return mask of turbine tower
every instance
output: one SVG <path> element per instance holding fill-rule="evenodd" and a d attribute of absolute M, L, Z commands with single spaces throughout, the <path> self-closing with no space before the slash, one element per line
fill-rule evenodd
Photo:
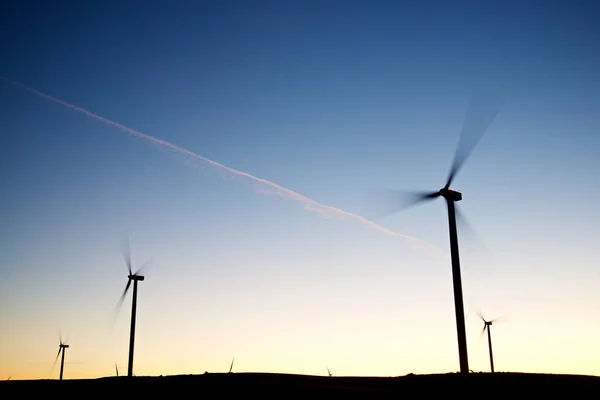
<path fill-rule="evenodd" d="M 460 267 L 458 239 L 456 223 L 456 217 L 460 215 L 454 203 L 462 200 L 462 193 L 449 189 L 452 182 L 477 143 L 481 138 L 499 110 L 500 102 L 488 96 L 478 96 L 473 98 L 467 113 L 461 134 L 447 180 L 442 189 L 434 192 L 410 192 L 394 190 L 382 190 L 367 199 L 366 207 L 377 213 L 377 217 L 388 215 L 408 206 L 417 204 L 440 197 L 444 198 L 447 204 L 452 272 L 457 334 L 460 366 L 460 372 L 467 375 L 469 371 L 461 275 Z"/>
<path fill-rule="evenodd" d="M 144 281 L 144 276 L 140 274 L 149 262 L 146 263 L 134 273 L 132 272 L 129 242 L 128 240 L 124 242 L 123 250 L 123 254 L 128 270 L 128 281 L 119 301 L 118 305 L 118 309 L 120 309 L 126 294 L 130 287 L 133 281 L 132 313 L 131 313 L 130 340 L 128 366 L 128 375 L 129 377 L 133 376 L 133 361 L 134 353 L 135 331 L 136 318 L 137 300 L 137 287 L 138 281 Z"/>

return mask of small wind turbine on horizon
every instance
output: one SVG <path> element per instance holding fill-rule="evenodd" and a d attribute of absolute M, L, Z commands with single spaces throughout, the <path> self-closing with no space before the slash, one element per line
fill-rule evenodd
<path fill-rule="evenodd" d="M 64 363 L 65 355 L 66 348 L 69 348 L 69 345 L 63 342 L 61 335 L 59 333 L 59 349 L 54 361 L 53 366 L 56 365 L 58 358 L 61 354 L 62 352 L 60 371 L 59 380 L 63 380 Z"/>
<path fill-rule="evenodd" d="M 442 197 L 446 200 L 448 214 L 451 258 L 455 309 L 460 368 L 460 372 L 464 374 L 469 373 L 463 297 L 460 269 L 459 251 L 456 218 L 461 216 L 455 206 L 456 202 L 462 200 L 462 193 L 450 189 L 450 185 L 499 110 L 500 102 L 496 99 L 488 98 L 489 102 L 482 102 L 483 98 L 472 99 L 463 126 L 453 161 L 444 187 L 438 191 L 430 192 L 410 192 L 395 190 L 388 190 L 380 191 L 367 199 L 366 206 L 369 210 L 375 211 L 378 215 L 372 217 L 382 217 L 396 212 L 406 207 Z"/>
<path fill-rule="evenodd" d="M 230 368 L 228 372 L 228 373 L 232 373 L 232 369 L 234 364 L 235 357 L 234 356 L 231 362 Z"/>
<path fill-rule="evenodd" d="M 144 281 L 144 276 L 139 273 L 148 265 L 150 261 L 147 262 L 143 265 L 134 273 L 132 273 L 129 240 L 126 240 L 123 245 L 123 254 L 128 270 L 128 280 L 125 288 L 120 298 L 117 306 L 117 310 L 120 310 L 126 294 L 130 287 L 133 281 L 132 311 L 131 313 L 130 340 L 128 366 L 128 375 L 129 377 L 133 376 L 133 359 L 134 353 L 135 331 L 136 318 L 137 300 L 137 287 L 138 281 Z"/>
<path fill-rule="evenodd" d="M 490 328 L 493 323 L 498 321 L 498 319 L 493 319 L 489 321 L 487 321 L 481 313 L 479 313 L 479 317 L 480 317 L 484 324 L 482 331 L 481 330 L 480 336 L 483 335 L 486 330 L 487 330 L 488 338 L 489 354 L 490 358 L 491 372 L 494 373 L 493 353 L 492 350 L 491 332 L 491 328 Z"/>
<path fill-rule="evenodd" d="M 326 369 L 327 367 L 327 371 L 330 378 L 332 375 L 332 374 L 329 369 L 327 365 Z"/>

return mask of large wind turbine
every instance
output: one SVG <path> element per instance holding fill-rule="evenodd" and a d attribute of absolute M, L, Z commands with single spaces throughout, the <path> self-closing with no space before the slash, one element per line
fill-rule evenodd
<path fill-rule="evenodd" d="M 446 200 L 448 213 L 451 259 L 458 344 L 460 367 L 460 372 L 465 374 L 469 372 L 462 288 L 460 268 L 458 238 L 456 224 L 457 211 L 455 207 L 455 202 L 462 200 L 462 194 L 449 188 L 452 182 L 477 143 L 499 110 L 500 102 L 489 96 L 478 96 L 472 99 L 463 127 L 454 158 L 445 184 L 442 189 L 434 192 L 409 192 L 394 190 L 381 191 L 368 199 L 367 207 L 377 212 L 380 217 L 396 212 L 405 207 L 441 197 Z"/>
<path fill-rule="evenodd" d="M 120 309 L 126 294 L 132 282 L 133 282 L 132 313 L 131 311 L 130 341 L 128 367 L 128 375 L 129 377 L 133 376 L 133 358 L 134 352 L 135 330 L 136 317 L 137 299 L 137 287 L 138 281 L 143 281 L 145 277 L 139 274 L 149 262 L 148 262 L 141 267 L 134 273 L 132 272 L 131 265 L 131 258 L 129 244 L 128 240 L 124 242 L 123 250 L 123 254 L 128 270 L 128 281 L 119 301 L 118 305 L 118 309 Z"/>

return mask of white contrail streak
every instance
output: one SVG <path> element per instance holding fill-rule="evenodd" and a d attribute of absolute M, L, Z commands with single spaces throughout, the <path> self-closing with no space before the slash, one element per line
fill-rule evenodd
<path fill-rule="evenodd" d="M 316 212 L 327 218 L 333 218 L 354 220 L 365 226 L 375 229 L 388 235 L 400 237 L 409 241 L 411 245 L 421 248 L 426 248 L 447 254 L 442 249 L 426 241 L 390 230 L 359 215 L 323 204 L 268 180 L 232 168 L 165 141 L 135 130 L 79 107 L 56 98 L 23 84 L 4 77 L 0 77 L 3 80 L 53 102 L 57 103 L 92 118 L 117 128 L 129 134 L 146 140 L 161 147 L 169 149 L 203 162 L 233 175 L 249 179 L 252 183 L 263 185 L 274 191 L 275 194 L 283 198 L 294 200 L 303 204 L 304 209 Z"/>

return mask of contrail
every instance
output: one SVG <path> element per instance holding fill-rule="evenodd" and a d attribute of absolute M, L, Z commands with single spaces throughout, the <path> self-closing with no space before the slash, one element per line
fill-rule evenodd
<path fill-rule="evenodd" d="M 53 102 L 57 103 L 92 118 L 117 128 L 133 136 L 144 139 L 163 148 L 169 149 L 203 162 L 235 176 L 246 178 L 255 184 L 263 185 L 271 190 L 270 194 L 274 193 L 282 198 L 289 199 L 302 203 L 305 210 L 314 211 L 327 218 L 349 219 L 358 222 L 364 226 L 372 228 L 388 235 L 400 237 L 409 241 L 411 245 L 421 248 L 426 248 L 446 254 L 443 250 L 433 244 L 414 237 L 390 230 L 364 217 L 335 207 L 320 203 L 314 200 L 268 180 L 255 176 L 246 172 L 240 171 L 204 157 L 195 153 L 168 142 L 138 131 L 103 117 L 77 106 L 51 96 L 26 85 L 4 77 L 0 77 L 3 80 Z"/>

